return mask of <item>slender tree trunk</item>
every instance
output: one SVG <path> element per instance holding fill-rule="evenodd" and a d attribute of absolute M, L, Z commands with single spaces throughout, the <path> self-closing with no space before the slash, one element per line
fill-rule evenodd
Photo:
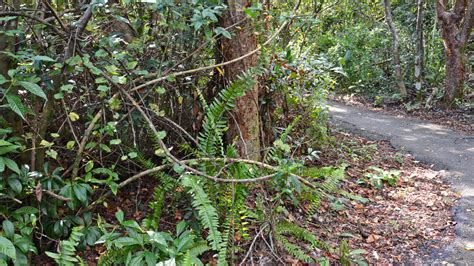
<path fill-rule="evenodd" d="M 448 12 L 447 8 L 448 0 L 437 0 L 437 12 L 439 24 L 441 29 L 441 33 L 444 43 L 446 62 L 445 71 L 446 69 L 445 89 L 444 102 L 447 107 L 452 107 L 456 99 L 462 99 L 466 72 L 466 61 L 465 52 L 467 41 L 474 23 L 474 3 L 470 0 L 457 0 L 452 10 Z"/>
<path fill-rule="evenodd" d="M 397 86 L 403 99 L 407 97 L 407 91 L 403 81 L 403 77 L 402 73 L 400 57 L 399 46 L 399 39 L 397 31 L 393 22 L 390 0 L 384 0 L 385 14 L 385 18 L 388 26 L 391 32 L 393 40 L 393 58 L 395 66 L 395 73 Z"/>
<path fill-rule="evenodd" d="M 13 129 L 14 134 L 19 137 L 23 134 L 23 121 L 12 111 L 8 110 L 3 114 L 3 117 L 6 121 Z M 15 49 L 16 37 L 12 36 L 8 36 L 0 32 L 0 52 L 5 51 L 14 53 Z M 8 72 L 14 65 L 10 57 L 5 54 L 0 53 L 0 74 L 9 80 Z M 17 29 L 18 25 L 18 19 L 14 19 L 6 22 L 0 22 L 0 30 L 4 31 Z M 19 9 L 20 5 L 20 0 L 15 0 L 12 2 L 4 1 L 0 1 L 0 11 L 4 11 L 12 7 L 15 9 Z"/>
<path fill-rule="evenodd" d="M 424 47 L 423 24 L 423 8 L 424 0 L 418 0 L 417 3 L 416 29 L 416 46 L 415 65 L 415 69 L 414 73 L 415 79 L 415 86 L 418 96 L 420 94 L 422 87 L 424 67 Z"/>
<path fill-rule="evenodd" d="M 245 95 L 239 98 L 229 120 L 229 129 L 228 136 L 230 141 L 236 141 L 236 146 L 241 156 L 256 160 L 260 159 L 260 133 L 259 110 L 258 95 L 259 97 L 259 86 L 257 85 Z M 257 48 L 257 42 L 256 37 L 253 32 L 254 28 L 250 20 L 246 20 L 236 29 L 235 34 L 232 39 L 223 39 L 221 45 L 223 60 L 226 61 L 239 57 Z M 250 0 L 228 0 L 227 3 L 229 8 L 226 14 L 222 15 L 222 27 L 227 27 L 242 20 L 246 15 L 244 11 L 245 7 L 250 4 Z M 255 54 L 233 64 L 228 65 L 224 67 L 225 77 L 229 83 L 234 80 L 243 72 L 256 65 L 259 57 Z"/>

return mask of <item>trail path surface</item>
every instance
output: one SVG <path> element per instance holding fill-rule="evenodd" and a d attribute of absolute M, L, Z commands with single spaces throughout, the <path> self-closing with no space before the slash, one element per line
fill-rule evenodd
<path fill-rule="evenodd" d="M 474 136 L 469 136 L 435 124 L 420 120 L 395 117 L 355 107 L 343 105 L 339 103 L 330 102 L 330 109 L 331 119 L 336 127 L 371 138 L 389 140 L 394 147 L 403 149 L 411 154 L 419 161 L 432 164 L 439 170 L 446 170 L 446 175 L 456 191 L 460 192 L 461 198 L 455 209 L 456 229 L 456 240 L 441 253 L 435 254 L 435 261 L 427 262 L 436 264 L 444 262 L 453 263 L 457 265 L 474 265 L 474 251 L 466 250 L 474 247 Z"/>

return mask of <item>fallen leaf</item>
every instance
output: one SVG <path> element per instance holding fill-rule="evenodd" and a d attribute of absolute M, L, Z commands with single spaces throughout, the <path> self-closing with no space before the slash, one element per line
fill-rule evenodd
<path fill-rule="evenodd" d="M 367 243 L 371 243 L 376 241 L 381 238 L 381 236 L 373 234 L 370 234 L 366 240 Z"/>

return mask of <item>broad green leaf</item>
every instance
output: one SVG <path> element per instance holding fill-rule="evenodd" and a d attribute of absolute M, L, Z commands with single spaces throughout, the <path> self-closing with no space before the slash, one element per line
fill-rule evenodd
<path fill-rule="evenodd" d="M 108 153 L 112 152 L 111 151 L 110 147 L 105 144 L 101 144 L 103 143 L 99 144 L 99 147 L 103 150 Z"/>
<path fill-rule="evenodd" d="M 9 153 L 15 152 L 21 147 L 17 145 L 10 145 L 8 146 L 0 146 L 0 155 L 8 154 Z"/>
<path fill-rule="evenodd" d="M 47 56 L 38 55 L 31 58 L 34 60 L 35 60 L 47 62 L 55 62 L 56 60 L 52 58 Z"/>
<path fill-rule="evenodd" d="M 9 81 L 4 77 L 4 76 L 0 74 L 0 85 L 4 84 L 5 83 Z"/>
<path fill-rule="evenodd" d="M 140 244 L 136 239 L 129 237 L 122 237 L 118 238 L 113 242 L 117 248 L 122 248 L 128 246 L 136 245 Z"/>
<path fill-rule="evenodd" d="M 53 95 L 54 99 L 56 100 L 60 100 L 64 98 L 64 94 L 61 92 L 59 93 L 57 93 Z"/>
<path fill-rule="evenodd" d="M 4 237 L 0 236 L 0 254 L 3 254 L 10 258 L 14 260 L 16 259 L 16 250 L 12 242 L 8 239 Z"/>
<path fill-rule="evenodd" d="M 138 61 L 129 61 L 131 62 L 127 62 L 126 65 L 127 69 L 131 70 L 135 68 L 138 64 Z"/>
<path fill-rule="evenodd" d="M 11 238 L 13 237 L 14 233 L 14 226 L 12 222 L 8 220 L 4 220 L 2 224 L 3 233 L 4 232 L 6 237 Z"/>
<path fill-rule="evenodd" d="M 132 220 L 127 220 L 122 223 L 123 226 L 133 228 L 139 230 L 140 230 L 140 226 L 139 225 L 136 221 Z"/>
<path fill-rule="evenodd" d="M 147 231 L 148 236 L 149 234 L 150 240 L 151 242 L 155 242 L 166 247 L 168 246 L 166 240 L 162 234 L 160 233 L 162 232 Z"/>
<path fill-rule="evenodd" d="M 29 250 L 30 251 L 37 252 L 36 249 L 31 241 L 28 237 L 22 236 L 24 237 L 15 237 L 14 244 L 14 245 L 24 253 L 27 254 Z M 27 265 L 25 264 L 15 264 L 18 265 Z M 18 260 L 18 253 L 17 255 L 17 262 Z"/>
<path fill-rule="evenodd" d="M 73 112 L 70 112 L 69 115 L 70 120 L 74 122 L 75 121 L 77 121 L 80 117 L 77 113 Z"/>
<path fill-rule="evenodd" d="M 160 87 L 155 88 L 155 92 L 159 94 L 164 94 L 166 92 L 165 88 L 164 88 L 160 86 Z"/>
<path fill-rule="evenodd" d="M 159 131 L 157 135 L 158 138 L 160 139 L 164 139 L 166 136 L 166 132 L 164 131 Z"/>
<path fill-rule="evenodd" d="M 23 187 L 20 181 L 16 178 L 9 178 L 8 181 L 8 183 L 10 187 L 15 193 L 19 193 L 21 192 Z"/>
<path fill-rule="evenodd" d="M 50 149 L 46 151 L 46 154 L 50 157 L 54 159 L 57 159 L 57 155 L 58 155 L 57 151 L 53 150 L 54 149 Z"/>
<path fill-rule="evenodd" d="M 119 209 L 115 214 L 116 217 L 120 224 L 121 223 L 122 223 L 124 219 L 124 213 L 123 211 Z"/>
<path fill-rule="evenodd" d="M 184 171 L 184 167 L 176 163 L 173 166 L 173 170 L 178 174 L 182 174 Z"/>
<path fill-rule="evenodd" d="M 72 84 L 64 84 L 66 85 L 62 85 L 60 88 L 60 90 L 67 93 L 71 93 L 73 91 L 74 87 Z"/>
<path fill-rule="evenodd" d="M 107 83 L 107 80 L 105 78 L 101 77 L 97 78 L 95 80 L 96 85 L 97 84 L 103 84 Z"/>
<path fill-rule="evenodd" d="M 23 215 L 27 214 L 29 215 L 34 214 L 38 214 L 39 212 L 40 211 L 36 208 L 31 206 L 24 206 L 14 211 L 14 214 L 19 215 Z"/>
<path fill-rule="evenodd" d="M 91 160 L 87 162 L 85 166 L 85 170 L 86 172 L 90 172 L 93 168 L 94 166 L 94 162 Z"/>
<path fill-rule="evenodd" d="M 8 158 L 4 157 L 2 157 L 5 164 L 7 168 L 8 168 L 18 174 L 20 174 L 20 170 L 16 162 Z"/>
<path fill-rule="evenodd" d="M 20 98 L 14 95 L 10 95 L 8 93 L 5 97 L 11 110 L 15 112 L 17 114 L 23 119 L 25 119 L 26 110 L 27 110 L 21 102 Z"/>
<path fill-rule="evenodd" d="M 73 140 L 69 141 L 68 141 L 66 145 L 67 150 L 68 149 L 72 149 L 75 145 L 75 141 L 71 141 Z"/>
<path fill-rule="evenodd" d="M 87 202 L 87 191 L 84 187 L 79 184 L 75 184 L 77 185 L 72 186 L 74 193 L 75 196 L 80 202 L 85 203 Z"/>
<path fill-rule="evenodd" d="M 50 147 L 54 145 L 54 143 L 48 141 L 43 139 L 42 141 L 41 139 L 40 145 L 46 147 Z"/>
<path fill-rule="evenodd" d="M 4 172 L 5 170 L 5 163 L 3 157 L 0 157 L 0 173 Z"/>
<path fill-rule="evenodd" d="M 102 92 L 108 92 L 110 89 L 110 87 L 105 85 L 100 85 L 97 87 L 97 91 L 98 90 Z"/>
<path fill-rule="evenodd" d="M 78 65 L 82 63 L 82 58 L 78 55 L 75 56 L 67 60 L 66 63 L 71 66 L 73 66 Z"/>
<path fill-rule="evenodd" d="M 121 142 L 121 140 L 119 139 L 114 139 L 110 141 L 110 145 L 119 145 Z"/>
<path fill-rule="evenodd" d="M 41 87 L 34 83 L 24 81 L 20 81 L 19 84 L 24 88 L 31 93 L 44 99 L 47 100 L 47 97 L 43 90 L 42 91 Z"/>
<path fill-rule="evenodd" d="M 114 182 L 110 182 L 109 185 L 110 188 L 112 193 L 115 195 L 117 195 L 118 189 L 118 184 Z"/>

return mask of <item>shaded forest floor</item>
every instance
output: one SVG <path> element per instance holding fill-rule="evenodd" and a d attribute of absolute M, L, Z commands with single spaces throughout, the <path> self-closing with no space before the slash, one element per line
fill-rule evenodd
<path fill-rule="evenodd" d="M 452 129 L 471 135 L 474 135 L 474 110 L 471 108 L 463 107 L 447 111 L 445 109 L 438 107 L 434 107 L 430 109 L 419 108 L 408 111 L 407 110 L 402 103 L 396 102 L 384 102 L 374 107 L 374 100 L 363 97 L 351 95 L 339 95 L 331 99 L 331 100 L 348 105 L 362 107 L 370 110 L 384 113 L 400 117 L 409 117 L 429 121 L 436 124 L 445 126 Z"/>
<path fill-rule="evenodd" d="M 346 171 L 347 179 L 341 184 L 344 190 L 367 199 L 365 203 L 354 200 L 346 200 L 341 208 L 333 209 L 333 201 L 322 201 L 319 210 L 309 218 L 304 203 L 297 207 L 287 203 L 289 212 L 284 219 L 306 228 L 321 240 L 333 247 L 338 247 L 344 238 L 348 243 L 350 250 L 362 249 L 366 252 L 361 256 L 370 264 L 396 264 L 406 262 L 421 262 L 438 249 L 450 243 L 454 238 L 454 225 L 452 208 L 458 198 L 438 172 L 414 160 L 410 155 L 397 152 L 386 141 L 373 141 L 343 132 L 333 133 L 332 145 L 322 150 L 320 159 L 311 163 L 318 167 L 348 164 Z M 109 200 L 106 207 L 100 207 L 96 212 L 110 222 L 114 222 L 114 213 L 120 208 L 125 212 L 126 218 L 140 221 L 149 214 L 148 204 L 153 198 L 154 179 L 144 179 L 119 192 L 118 196 Z M 249 237 L 233 239 L 239 251 L 235 255 L 233 264 L 237 264 L 247 255 L 246 265 L 262 263 L 301 265 L 301 263 L 293 259 L 280 248 L 270 249 L 268 243 L 272 241 L 268 235 L 266 240 L 261 236 L 251 245 L 259 231 L 258 225 L 249 226 Z M 366 174 L 372 172 L 369 167 L 376 167 L 386 170 L 400 170 L 400 176 L 393 187 L 384 182 L 382 189 L 378 189 L 369 184 L 360 182 Z M 189 210 L 181 208 L 178 202 L 168 202 L 161 220 L 162 230 L 173 230 L 175 224 L 181 220 Z M 99 246 L 83 252 L 83 258 L 91 265 L 96 265 L 98 256 L 104 249 Z M 328 254 L 321 250 L 316 250 L 311 254 L 316 258 L 324 254 L 336 262 L 340 254 Z M 254 202 L 256 195 L 261 190 L 255 189 L 255 195 L 249 195 L 249 203 Z M 213 258 L 207 258 L 212 265 Z"/>
<path fill-rule="evenodd" d="M 345 183 L 346 189 L 370 200 L 365 204 L 352 202 L 346 210 L 335 213 L 322 213 L 314 220 L 314 227 L 332 243 L 337 243 L 342 234 L 350 234 L 349 242 L 351 249 L 365 249 L 367 253 L 365 257 L 369 264 L 392 264 L 421 262 L 435 251 L 451 242 L 454 238 L 454 223 L 452 209 L 458 197 L 438 172 L 415 160 L 408 154 L 400 153 L 393 149 L 387 141 L 371 141 L 364 138 L 343 132 L 335 132 L 336 146 L 326 152 L 322 158 L 323 165 L 328 165 L 335 162 L 347 162 L 350 166 L 346 173 L 351 178 Z M 400 170 L 400 176 L 395 186 L 384 185 L 382 189 L 361 185 L 357 183 L 369 170 L 372 165 L 388 171 L 392 169 Z"/>

